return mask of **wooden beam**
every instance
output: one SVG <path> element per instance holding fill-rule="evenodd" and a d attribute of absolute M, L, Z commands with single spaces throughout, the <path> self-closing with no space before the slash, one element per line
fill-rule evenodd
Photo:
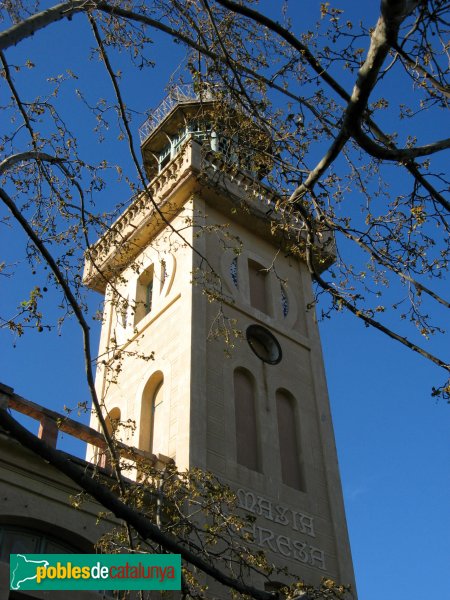
<path fill-rule="evenodd" d="M 13 388 L 0 383 L 0 401 L 3 400 L 10 408 L 39 421 L 49 426 L 49 421 L 53 421 L 59 430 L 96 447 L 106 450 L 107 446 L 103 435 L 99 432 L 88 426 L 78 422 L 66 416 L 35 403 L 20 396 L 14 392 Z M 117 441 L 117 448 L 121 456 L 134 461 L 143 460 L 151 462 L 155 467 L 158 463 L 167 464 L 173 461 L 170 458 L 160 454 L 157 456 L 153 454 L 125 444 Z M 54 440 L 54 445 L 56 445 L 56 436 Z M 42 441 L 47 441 L 44 437 Z"/>

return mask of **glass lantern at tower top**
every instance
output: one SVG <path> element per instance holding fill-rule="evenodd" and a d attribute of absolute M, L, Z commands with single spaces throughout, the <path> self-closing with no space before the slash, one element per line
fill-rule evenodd
<path fill-rule="evenodd" d="M 253 178 L 261 180 L 271 168 L 270 153 L 270 140 L 259 128 L 252 118 L 242 114 L 212 92 L 209 86 L 205 86 L 201 93 L 196 92 L 193 86 L 184 85 L 173 88 L 168 95 L 152 113 L 139 130 L 141 149 L 147 175 L 150 181 L 164 170 L 167 165 L 176 157 L 187 142 L 194 140 L 221 157 L 227 164 L 244 171 Z"/>

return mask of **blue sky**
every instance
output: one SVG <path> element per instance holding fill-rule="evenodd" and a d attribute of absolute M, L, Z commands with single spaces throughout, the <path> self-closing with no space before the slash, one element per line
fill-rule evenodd
<path fill-rule="evenodd" d="M 404 349 L 378 332 L 367 329 L 351 315 L 338 314 L 320 325 L 351 542 L 359 595 L 362 600 L 409 600 L 427 590 L 430 595 L 441 595 L 443 580 L 447 572 L 449 487 L 448 482 L 448 406 L 430 397 L 431 386 L 443 382 L 443 373 L 422 358 Z M 73 407 L 88 396 L 84 383 L 80 332 L 74 323 L 65 322 L 59 334 L 29 332 L 19 340 L 0 329 L 0 381 L 14 387 L 16 392 L 33 401 L 60 410 L 63 404 Z M 61 24 L 6 54 L 19 62 L 30 56 L 37 65 L 29 80 L 16 76 L 25 93 L 31 93 L 32 86 L 42 86 L 42 72 L 52 76 L 69 66 L 80 76 L 78 86 L 87 90 L 91 99 L 107 93 L 108 79 L 96 75 L 95 66 L 85 60 L 88 52 L 84 46 L 88 35 L 82 18 L 76 17 L 71 24 Z M 155 106 L 163 96 L 166 80 L 182 60 L 182 48 L 158 34 L 154 44 L 157 66 L 153 71 L 123 75 L 128 103 L 142 110 Z M 16 278 L 0 277 L 0 301 L 9 311 L 23 299 L 32 277 L 24 261 L 23 238 L 2 226 L 0 245 L 3 259 L 15 264 Z M 91 141 L 92 123 L 80 120 L 77 125 L 83 152 L 96 158 L 101 157 L 128 167 L 124 143 L 100 144 Z M 362 10 L 348 1 L 341 4 L 352 17 L 373 25 L 376 19 L 377 2 L 371 3 Z M 100 201 L 106 206 L 127 198 L 130 194 L 124 184 L 114 183 Z M 294 27 L 302 25 L 304 18 L 319 12 L 319 3 L 310 1 L 293 10 Z M 53 315 L 59 299 L 51 290 L 45 303 Z M 67 113 L 78 110 L 73 91 L 67 92 Z M 435 352 L 445 356 L 448 345 L 443 337 L 435 346 Z M 89 303 L 94 311 L 97 307 L 100 297 L 94 293 Z M 69 445 L 71 452 L 82 452 L 81 446 Z M 35 275 L 37 285 L 43 285 L 42 273 Z M 94 332 L 99 326 L 92 320 Z"/>

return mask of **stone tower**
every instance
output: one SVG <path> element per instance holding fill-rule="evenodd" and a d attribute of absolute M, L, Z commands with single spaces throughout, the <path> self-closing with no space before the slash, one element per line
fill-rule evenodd
<path fill-rule="evenodd" d="M 198 97 L 189 89 L 176 88 L 141 129 L 142 153 L 153 199 L 138 195 L 113 225 L 90 250 L 84 278 L 86 284 L 106 296 L 99 354 L 113 370 L 99 365 L 96 383 L 98 393 L 107 406 L 111 428 L 117 420 L 134 422 L 137 428 L 120 433 L 124 441 L 141 449 L 173 458 L 180 470 L 194 465 L 211 471 L 237 491 L 241 508 L 256 516 L 253 533 L 256 546 L 266 551 L 270 560 L 316 585 L 324 575 L 343 583 L 353 583 L 353 572 L 319 336 L 313 310 L 307 308 L 312 301 L 311 278 L 303 261 L 284 252 L 286 237 L 271 233 L 271 221 L 277 220 L 274 191 L 255 181 L 254 173 L 264 171 L 254 156 L 240 153 L 238 136 L 228 140 L 210 124 L 206 115 L 215 101 Z M 324 252 L 321 257 L 324 268 L 333 258 Z M 91 426 L 99 427 L 94 417 Z"/>

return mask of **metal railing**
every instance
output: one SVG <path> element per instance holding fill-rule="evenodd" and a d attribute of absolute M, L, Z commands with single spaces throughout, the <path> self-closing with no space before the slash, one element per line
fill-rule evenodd
<path fill-rule="evenodd" d="M 200 100 L 200 96 L 194 89 L 193 84 L 182 84 L 172 87 L 168 94 L 142 125 L 139 129 L 139 138 L 142 145 L 145 141 L 166 117 L 177 104 L 188 102 L 196 101 Z M 207 90 L 204 97 L 209 100 L 210 96 L 209 90 Z"/>

